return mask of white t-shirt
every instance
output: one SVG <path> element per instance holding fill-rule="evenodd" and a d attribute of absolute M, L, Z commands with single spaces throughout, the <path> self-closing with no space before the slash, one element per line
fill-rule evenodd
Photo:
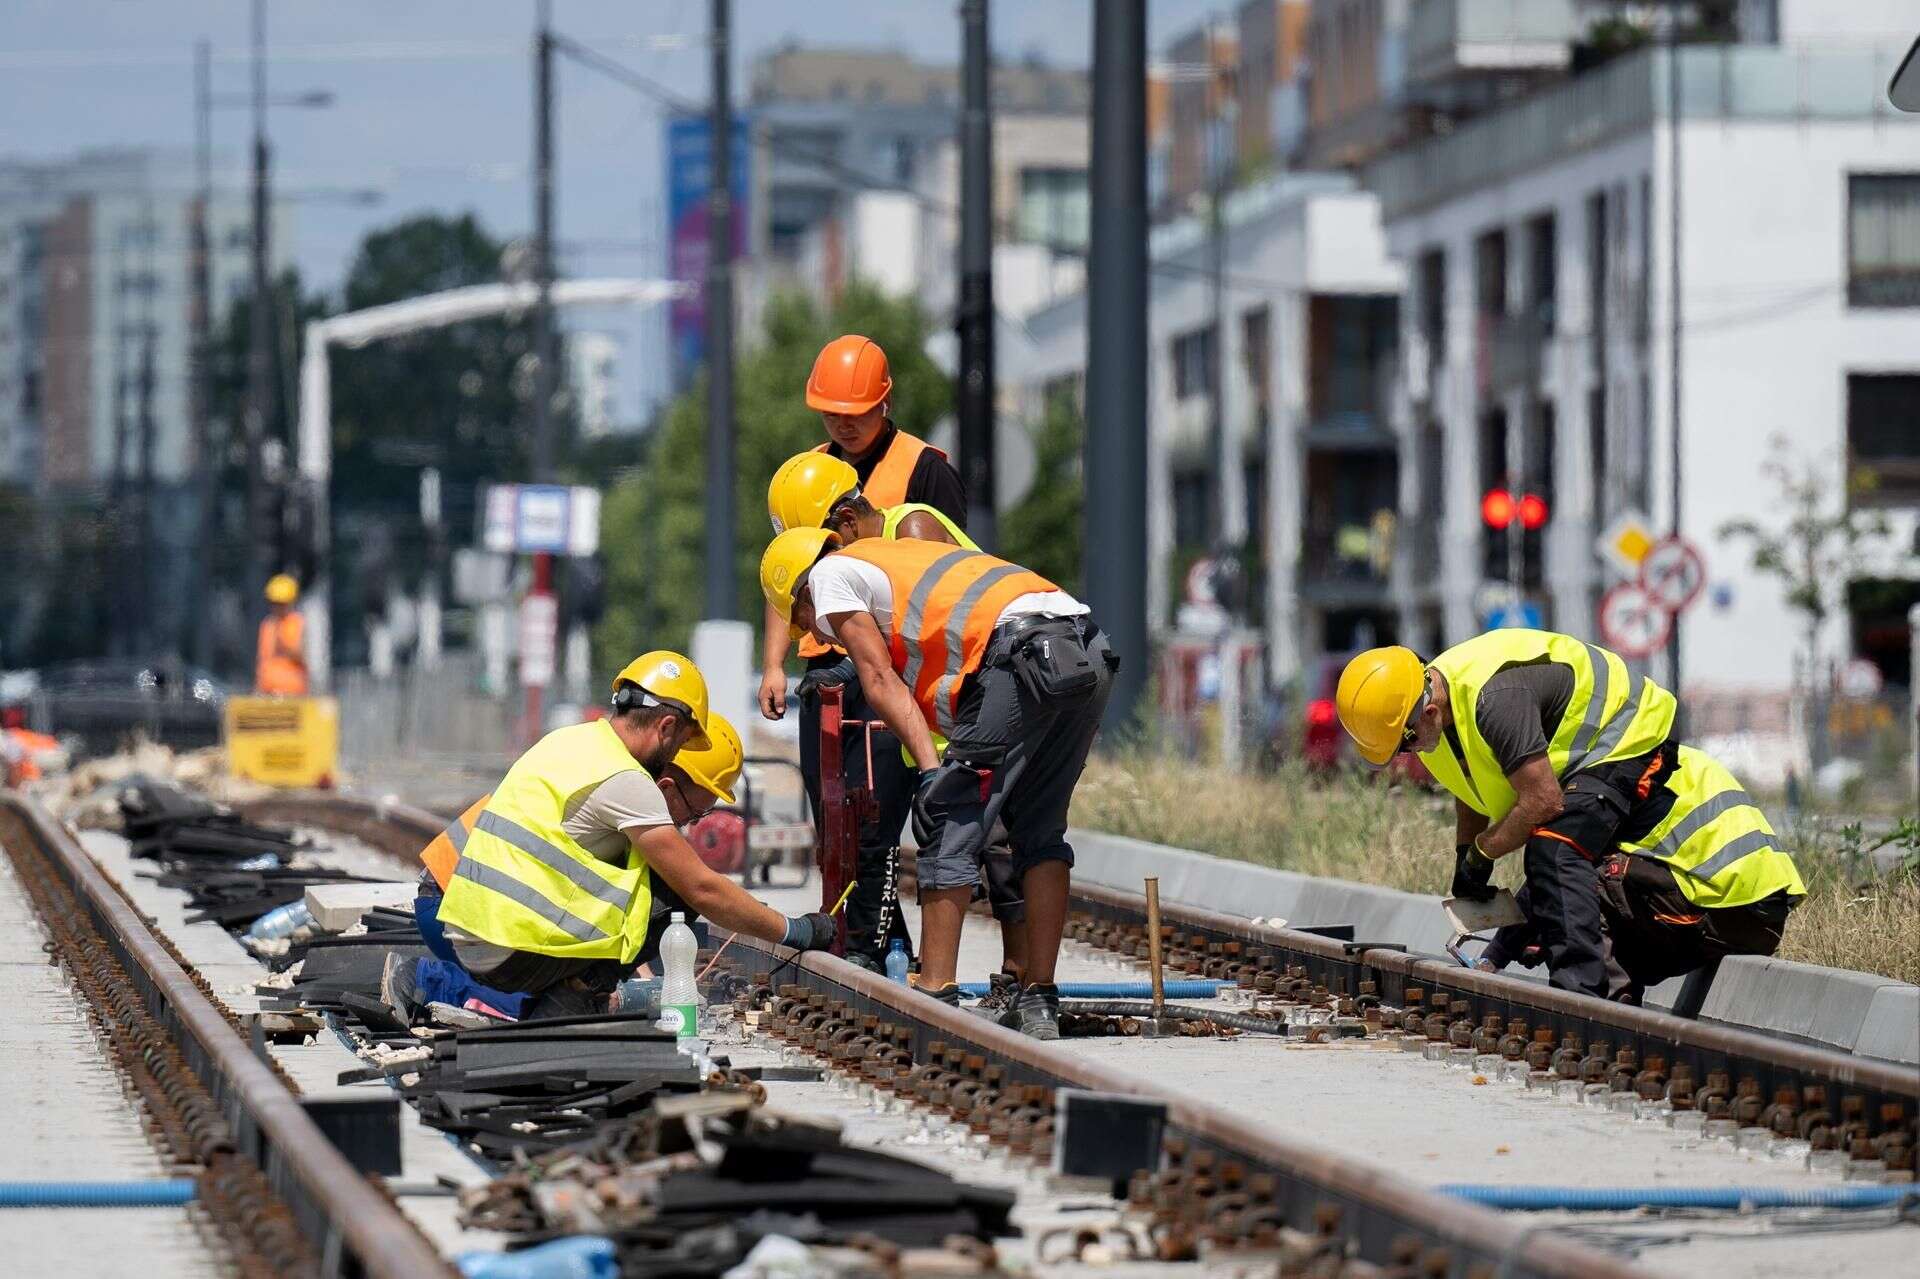
<path fill-rule="evenodd" d="M 890 633 L 893 605 L 892 586 L 884 570 L 868 562 L 844 555 L 828 555 L 814 566 L 808 578 L 818 630 L 838 642 L 830 617 L 837 614 L 863 611 L 872 615 L 883 635 Z M 997 622 L 1027 616 L 1073 617 L 1089 613 L 1089 608 L 1065 591 L 1031 592 L 1016 597 L 1003 609 Z"/>

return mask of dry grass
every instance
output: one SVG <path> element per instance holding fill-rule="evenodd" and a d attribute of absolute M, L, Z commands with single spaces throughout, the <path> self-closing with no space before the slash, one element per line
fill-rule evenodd
<path fill-rule="evenodd" d="M 1321 779 L 1292 764 L 1273 774 L 1246 775 L 1159 754 L 1133 753 L 1094 758 L 1075 795 L 1072 818 L 1076 825 L 1312 875 L 1354 880 L 1412 892 L 1443 893 L 1451 876 L 1453 839 L 1452 802 L 1444 797 L 1386 785 L 1353 774 Z M 1830 829 L 1795 831 L 1789 837 L 1810 893 L 1790 922 L 1780 957 L 1813 964 L 1861 970 L 1920 984 L 1920 875 L 1907 873 L 1873 881 L 1865 872 L 1854 841 Z M 1519 878 L 1518 857 L 1503 861 L 1499 883 Z"/>

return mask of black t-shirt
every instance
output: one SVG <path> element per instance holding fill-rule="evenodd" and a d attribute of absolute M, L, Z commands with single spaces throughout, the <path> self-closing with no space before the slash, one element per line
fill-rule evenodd
<path fill-rule="evenodd" d="M 1504 773 L 1510 775 L 1526 762 L 1545 754 L 1571 700 L 1575 682 L 1574 669 L 1563 663 L 1543 661 L 1506 667 L 1489 679 L 1479 692 L 1475 709 L 1475 725 Z"/>
<path fill-rule="evenodd" d="M 957 471 L 941 453 L 930 447 L 921 452 L 908 482 L 904 501 L 928 504 L 939 510 L 963 529 L 966 525 L 967 507 L 965 488 Z M 864 485 L 891 445 L 898 431 L 889 418 L 885 429 L 865 456 L 853 462 L 838 444 L 829 444 L 830 455 L 852 462 L 860 482 Z"/>

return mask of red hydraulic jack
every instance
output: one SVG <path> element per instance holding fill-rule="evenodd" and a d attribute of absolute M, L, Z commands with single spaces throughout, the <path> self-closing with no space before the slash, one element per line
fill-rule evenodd
<path fill-rule="evenodd" d="M 823 836 L 818 858 L 822 882 L 822 911 L 835 915 L 837 930 L 831 953 L 844 958 L 848 933 L 843 899 L 858 873 L 859 834 L 863 824 L 878 818 L 879 806 L 871 790 L 873 730 L 881 721 L 843 719 L 843 688 L 828 685 L 820 690 L 820 747 L 819 758 Z M 849 730 L 860 730 L 869 785 L 848 787 L 844 771 L 845 736 Z"/>

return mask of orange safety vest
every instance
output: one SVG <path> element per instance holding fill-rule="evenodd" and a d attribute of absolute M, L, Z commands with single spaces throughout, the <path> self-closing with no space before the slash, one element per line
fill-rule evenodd
<path fill-rule="evenodd" d="M 419 857 L 444 893 L 468 839 L 492 795 L 488 794 L 482 796 L 452 822 L 421 851 Z"/>
<path fill-rule="evenodd" d="M 882 509 L 907 502 L 907 489 L 922 453 L 930 449 L 944 460 L 946 453 L 916 437 L 895 428 L 894 436 L 885 453 L 861 486 L 861 493 L 877 508 Z M 809 634 L 799 641 L 798 653 L 803 660 L 842 650 L 821 642 Z M 816 447 L 813 451 L 828 453 L 834 446 L 830 442 Z M 963 518 L 965 512 L 948 512 L 952 516 Z"/>
<path fill-rule="evenodd" d="M 258 633 L 256 675 L 256 692 L 271 695 L 305 696 L 309 690 L 307 670 L 303 652 L 304 619 L 299 613 L 290 611 L 277 618 L 271 615 L 262 620 Z"/>
<path fill-rule="evenodd" d="M 1059 590 L 1055 584 L 1038 574 L 985 553 L 931 541 L 868 538 L 834 552 L 873 565 L 887 574 L 893 598 L 889 640 L 893 667 L 912 692 L 931 729 L 951 735 L 965 677 L 979 669 L 1002 611 L 1018 596 Z"/>

